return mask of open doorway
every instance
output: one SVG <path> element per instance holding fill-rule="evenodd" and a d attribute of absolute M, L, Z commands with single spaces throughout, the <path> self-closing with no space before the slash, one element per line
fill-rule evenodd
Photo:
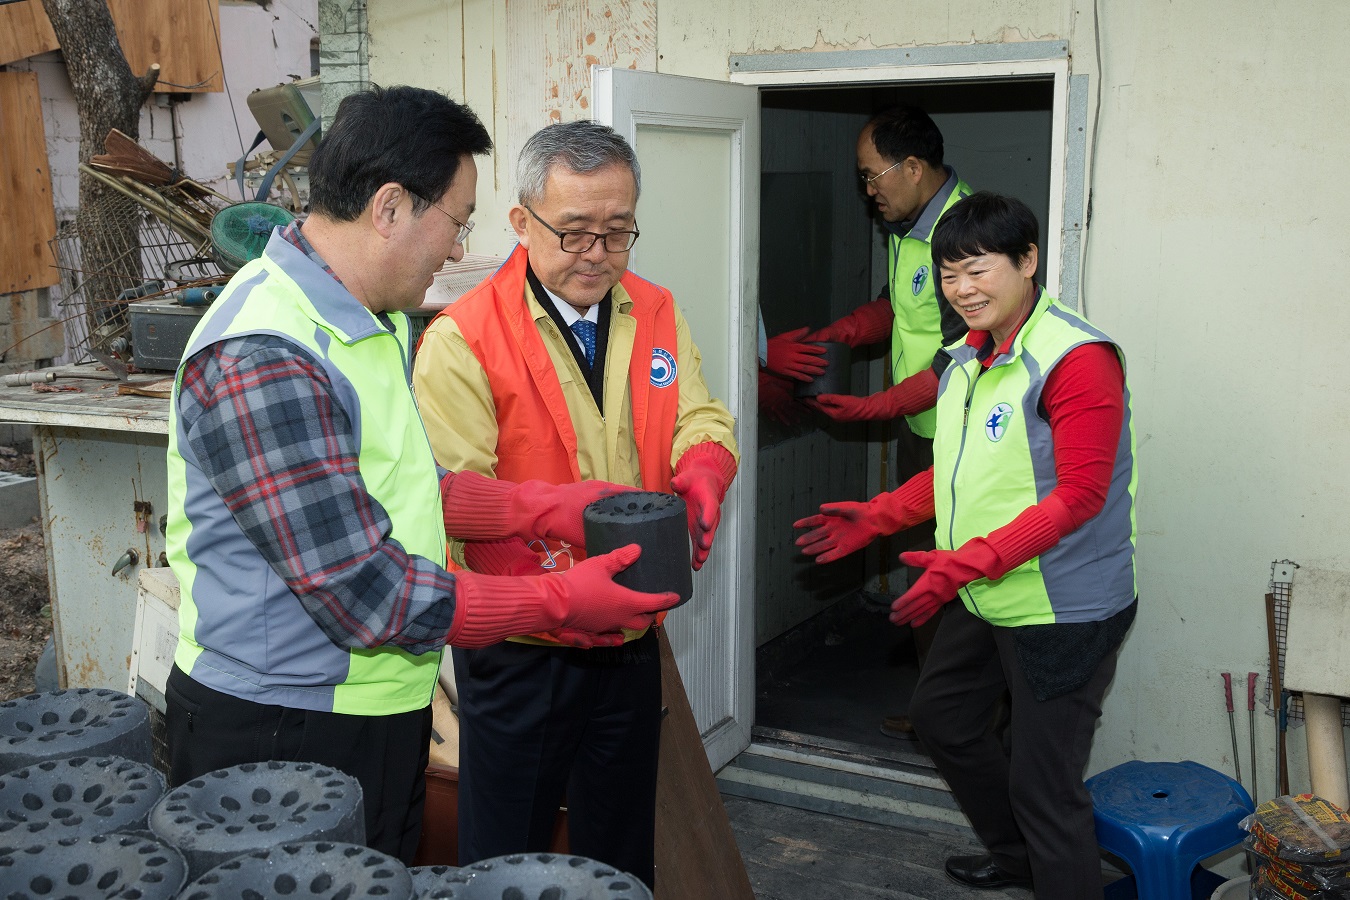
<path fill-rule="evenodd" d="M 904 534 L 828 566 L 816 566 L 798 554 L 792 522 L 815 512 L 822 502 L 865 499 L 896 486 L 904 465 L 888 427 L 840 426 L 812 413 L 788 424 L 760 416 L 755 573 L 756 739 L 779 739 L 910 767 L 922 757 L 921 745 L 882 734 L 882 717 L 904 713 L 919 670 L 909 628 L 897 629 L 886 620 L 890 599 L 905 591 L 907 575 L 895 558 L 908 544 Z M 945 162 L 975 189 L 1015 195 L 1031 206 L 1041 224 L 1041 247 L 1047 247 L 1047 231 L 1059 223 L 1052 184 L 1056 87 L 1054 77 L 785 87 L 761 89 L 760 306 L 769 335 L 804 326 L 821 327 L 877 296 L 887 277 L 886 242 L 856 176 L 855 141 L 871 114 L 898 101 L 927 110 L 944 135 Z M 862 396 L 884 388 L 886 345 L 854 353 L 851 392 Z M 1050 253 L 1043 253 L 1039 278 L 1044 282 Z"/>

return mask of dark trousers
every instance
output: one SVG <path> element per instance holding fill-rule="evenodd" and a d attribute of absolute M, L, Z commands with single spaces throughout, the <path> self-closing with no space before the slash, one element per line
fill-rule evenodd
<path fill-rule="evenodd" d="M 547 850 L 556 816 L 565 794 L 570 852 L 601 861 L 654 885 L 655 795 L 661 712 L 661 675 L 655 631 L 621 649 L 588 651 L 504 642 L 478 650 L 452 650 L 460 702 L 459 861 L 461 866 L 500 855 Z"/>
<path fill-rule="evenodd" d="M 365 716 L 320 712 L 261 704 L 224 694 L 200 684 L 174 666 L 166 685 L 166 723 L 172 787 L 214 770 L 252 762 L 279 761 L 309 762 L 334 768 L 357 780 L 363 792 L 367 845 L 411 865 L 419 843 L 425 799 L 425 778 L 432 724 L 430 708 L 386 716 Z"/>
<path fill-rule="evenodd" d="M 1015 649 L 1015 629 L 995 627 L 974 616 L 957 600 L 949 604 L 910 706 L 910 718 L 934 762 L 997 865 L 1013 874 L 1032 877 L 1037 900 L 1088 900 L 1102 897 L 1102 877 L 1090 796 L 1082 780 L 1103 695 L 1115 672 L 1116 652 L 1107 654 L 1085 686 L 1059 697 L 1038 703 L 1021 669 Z M 1011 756 L 989 726 L 996 704 L 1006 690 L 1011 696 Z"/>

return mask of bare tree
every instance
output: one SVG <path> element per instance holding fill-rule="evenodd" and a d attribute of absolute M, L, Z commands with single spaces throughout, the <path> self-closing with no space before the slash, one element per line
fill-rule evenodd
<path fill-rule="evenodd" d="M 139 78 L 132 73 L 117 36 L 107 0 L 41 0 L 53 26 L 73 88 L 80 124 L 79 161 L 87 164 L 92 156 L 103 152 L 103 143 L 114 127 L 134 139 L 138 139 L 140 110 L 159 77 L 159 65 L 153 65 Z M 126 285 L 106 276 L 130 267 L 139 272 L 139 244 L 137 218 L 124 210 L 127 199 L 82 172 L 79 179 L 79 207 L 77 222 L 82 248 L 82 269 L 86 274 L 84 295 L 88 304 L 111 303 Z"/>

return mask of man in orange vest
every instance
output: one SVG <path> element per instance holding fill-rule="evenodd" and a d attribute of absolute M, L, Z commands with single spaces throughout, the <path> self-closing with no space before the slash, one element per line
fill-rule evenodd
<path fill-rule="evenodd" d="M 527 141 L 518 163 L 519 202 L 508 213 L 520 244 L 498 272 L 448 309 L 427 328 L 415 365 L 414 385 L 433 450 L 441 466 L 517 481 L 532 478 L 563 485 L 593 478 L 680 495 L 687 503 L 694 569 L 706 561 L 720 517 L 720 505 L 738 467 L 732 416 L 708 391 L 686 321 L 668 291 L 627 271 L 628 253 L 639 234 L 635 215 L 641 172 L 631 146 L 609 127 L 589 121 L 550 125 Z M 621 639 L 560 628 L 453 655 L 462 716 L 459 803 L 460 865 L 503 854 L 547 850 L 559 804 L 566 795 L 570 849 L 654 883 L 654 816 L 662 685 L 654 630 L 626 631 Z M 453 551 L 473 571 L 551 577 L 585 557 L 583 547 L 542 538 L 460 543 Z"/>

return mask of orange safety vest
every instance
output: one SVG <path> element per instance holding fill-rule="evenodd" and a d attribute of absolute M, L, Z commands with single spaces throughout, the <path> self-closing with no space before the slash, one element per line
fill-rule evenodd
<path fill-rule="evenodd" d="M 499 426 L 495 477 L 516 482 L 537 478 L 555 484 L 580 482 L 576 434 L 554 365 L 525 298 L 527 254 L 519 245 L 497 272 L 439 314 L 451 316 L 487 376 Z M 633 423 L 643 490 L 669 492 L 672 473 L 671 457 L 679 399 L 676 325 L 673 296 L 665 289 L 627 271 L 619 282 L 633 302 L 628 313 L 637 321 L 628 371 Z M 530 546 L 538 550 L 543 566 L 551 571 L 563 570 L 585 556 L 581 548 L 564 547 L 560 542 L 536 540 Z"/>

